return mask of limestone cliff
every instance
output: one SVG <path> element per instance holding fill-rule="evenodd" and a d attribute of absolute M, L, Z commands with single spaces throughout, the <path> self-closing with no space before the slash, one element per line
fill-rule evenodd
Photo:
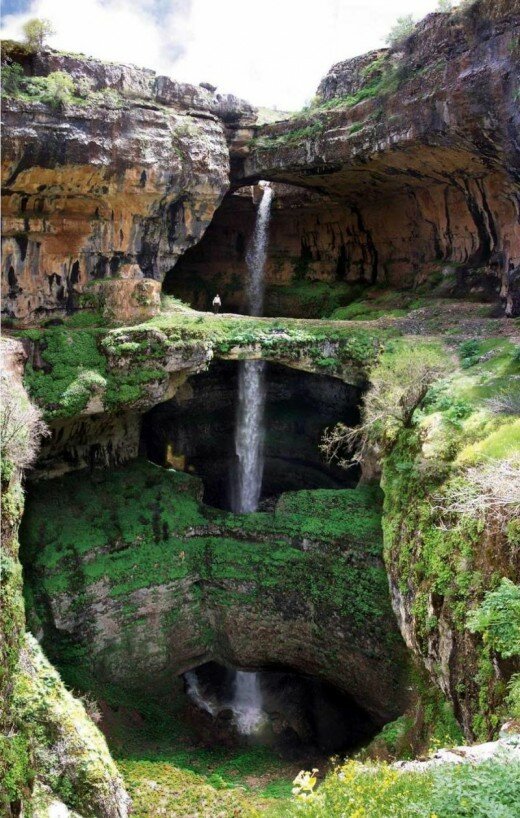
<path fill-rule="evenodd" d="M 464 11 L 427 16 L 404 43 L 334 65 L 323 80 L 311 106 L 287 120 L 257 128 L 250 150 L 233 176 L 236 186 L 266 178 L 276 183 L 267 272 L 268 308 L 273 315 L 298 310 L 300 315 L 312 315 L 307 304 L 302 304 L 302 280 L 320 297 L 320 282 L 375 284 L 406 288 L 439 279 L 443 265 L 452 264 L 448 292 L 466 297 L 478 291 L 493 299 L 502 298 L 508 315 L 518 311 L 518 266 L 520 262 L 520 233 L 518 223 L 518 189 L 520 174 L 518 83 L 520 72 L 519 28 L 520 16 L 517 3 L 480 0 Z M 202 307 L 216 281 L 232 308 L 244 308 L 240 282 L 245 273 L 244 243 L 251 229 L 254 204 L 242 195 L 229 195 L 200 244 L 187 253 L 168 279 L 169 290 Z"/>
<path fill-rule="evenodd" d="M 157 309 L 161 279 L 186 249 L 200 239 L 229 185 L 229 144 L 240 150 L 240 125 L 254 121 L 253 108 L 235 98 L 216 95 L 203 88 L 180 84 L 145 70 L 49 52 L 29 57 L 19 46 L 5 44 L 8 61 L 22 61 L 29 81 L 60 71 L 68 75 L 84 95 L 72 94 L 66 103 L 49 103 L 41 85 L 5 99 L 3 153 L 4 221 L 3 286 L 4 308 L 8 317 L 35 322 L 54 312 L 69 311 L 85 303 L 87 288 L 94 283 L 104 285 L 104 296 L 121 321 L 143 316 L 143 305 L 150 313 Z M 89 287 L 90 298 L 97 287 Z"/>

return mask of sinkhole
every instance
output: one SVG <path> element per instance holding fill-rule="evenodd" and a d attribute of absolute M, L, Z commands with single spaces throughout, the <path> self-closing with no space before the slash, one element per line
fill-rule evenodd
<path fill-rule="evenodd" d="M 368 743 L 382 726 L 347 694 L 330 684 L 318 678 L 297 673 L 289 668 L 280 667 L 256 670 L 227 667 L 212 661 L 183 674 L 187 717 L 201 741 L 222 746 L 264 745 L 272 747 L 288 758 L 320 753 L 329 754 L 351 751 Z"/>
<path fill-rule="evenodd" d="M 267 363 L 265 367 L 265 434 L 263 448 L 264 460 L 260 507 L 267 508 L 282 492 L 321 488 L 338 489 L 354 487 L 360 478 L 358 466 L 345 470 L 327 462 L 318 447 L 324 430 L 340 421 L 352 427 L 359 422 L 359 404 L 362 391 L 334 377 L 303 372 L 279 364 Z M 174 398 L 155 407 L 144 416 L 141 434 L 141 454 L 157 464 L 186 471 L 201 478 L 204 486 L 204 503 L 231 511 L 233 507 L 233 486 L 237 468 L 235 441 L 238 401 L 239 361 L 215 361 L 206 372 L 191 377 L 178 391 Z"/>

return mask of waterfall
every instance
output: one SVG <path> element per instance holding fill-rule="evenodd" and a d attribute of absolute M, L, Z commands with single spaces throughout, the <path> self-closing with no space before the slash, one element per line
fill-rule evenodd
<path fill-rule="evenodd" d="M 262 697 L 258 674 L 254 672 L 236 671 L 234 682 L 234 695 L 231 704 L 231 708 L 234 714 L 236 726 L 239 732 L 245 735 L 250 735 L 256 732 L 265 720 L 265 716 L 262 706 Z"/>
<path fill-rule="evenodd" d="M 198 707 L 213 716 L 219 711 L 215 704 L 204 697 L 200 689 L 197 675 L 195 671 L 190 671 L 185 673 L 186 689 L 187 694 Z"/>
<path fill-rule="evenodd" d="M 264 292 L 264 270 L 267 252 L 268 235 L 270 215 L 273 192 L 272 188 L 266 183 L 257 213 L 254 232 L 246 254 L 246 261 L 249 273 L 247 289 L 250 315 L 260 316 L 263 310 Z"/>
<path fill-rule="evenodd" d="M 252 512 L 257 509 L 262 487 L 265 391 L 264 362 L 251 360 L 241 362 L 239 374 L 239 398 L 235 439 L 235 448 L 238 460 L 235 491 L 233 501 L 233 510 L 238 513 Z M 250 315 L 260 316 L 263 309 L 264 287 L 264 271 L 267 249 L 270 213 L 273 194 L 271 187 L 266 184 L 257 212 L 255 227 L 251 241 L 246 254 L 246 260 L 249 272 L 247 289 Z"/>
<path fill-rule="evenodd" d="M 265 401 L 265 382 L 264 375 L 265 365 L 263 361 L 241 361 L 239 372 L 239 397 L 237 421 L 235 436 L 235 446 L 238 462 L 236 481 L 236 495 L 234 499 L 234 511 L 241 513 L 253 512 L 257 509 L 262 487 L 263 461 L 263 446 L 264 432 L 263 421 Z"/>

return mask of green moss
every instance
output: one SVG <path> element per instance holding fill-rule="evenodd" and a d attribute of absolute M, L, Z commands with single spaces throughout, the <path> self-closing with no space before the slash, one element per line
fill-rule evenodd
<path fill-rule="evenodd" d="M 289 145 L 298 145 L 304 140 L 317 138 L 323 133 L 325 126 L 322 121 L 317 120 L 298 128 L 286 131 L 279 134 L 266 136 L 262 135 L 254 138 L 251 142 L 251 146 L 261 150 L 269 150 Z"/>
<path fill-rule="evenodd" d="M 46 410 L 46 417 L 51 418 L 58 416 L 63 417 L 79 414 L 86 406 L 95 388 L 104 385 L 106 373 L 106 360 L 98 348 L 98 341 L 103 331 L 97 330 L 68 330 L 60 327 L 42 330 L 36 340 L 33 331 L 32 338 L 37 345 L 46 368 L 35 369 L 31 363 L 27 364 L 25 371 L 25 382 L 31 398 Z"/>
<path fill-rule="evenodd" d="M 169 376 L 168 362 L 172 356 L 188 363 L 196 355 L 215 353 L 225 358 L 232 350 L 248 350 L 259 344 L 265 359 L 292 360 L 308 357 L 328 367 L 322 350 L 333 342 L 335 349 L 334 373 L 348 373 L 358 381 L 364 381 L 364 371 L 377 357 L 384 341 L 396 333 L 385 328 L 366 329 L 355 325 L 340 326 L 294 319 L 258 319 L 238 316 L 231 319 L 192 312 L 181 312 L 174 306 L 155 318 L 136 326 L 111 330 L 93 327 L 75 329 L 62 326 L 20 331 L 16 335 L 31 339 L 34 349 L 33 360 L 38 360 L 38 366 L 28 362 L 25 371 L 25 383 L 31 397 L 44 411 L 45 418 L 50 420 L 78 415 L 85 410 L 92 397 L 98 398 L 107 411 L 112 412 L 135 405 L 147 398 L 151 386 L 165 381 Z"/>
<path fill-rule="evenodd" d="M 13 711 L 16 717 L 16 726 L 30 736 L 32 761 L 40 779 L 69 806 L 78 810 L 85 816 L 96 816 L 109 799 L 116 799 L 122 795 L 121 779 L 110 756 L 103 736 L 86 715 L 84 708 L 65 688 L 58 674 L 44 657 L 38 644 L 32 636 L 26 635 L 21 662 L 14 677 L 13 692 Z M 17 765 L 23 771 L 22 761 Z"/>
<path fill-rule="evenodd" d="M 309 272 L 308 265 L 302 265 L 299 258 L 295 263 L 295 280 L 289 284 L 268 287 L 266 294 L 267 314 L 288 316 L 293 315 L 302 318 L 320 318 L 333 315 L 336 309 L 348 303 L 358 296 L 363 289 L 361 285 L 342 282 L 336 282 L 330 283 L 310 280 L 304 276 Z"/>
<path fill-rule="evenodd" d="M 122 469 L 89 475 L 69 475 L 43 483 L 38 493 L 29 498 L 23 524 L 24 558 L 31 566 L 27 603 L 31 619 L 36 618 L 46 629 L 48 598 L 69 600 L 79 610 L 88 609 L 89 596 L 96 583 L 102 583 L 106 593 L 120 604 L 121 641 L 111 647 L 105 661 L 117 663 L 117 650 L 125 651 L 125 640 L 141 639 L 140 622 L 130 595 L 145 588 L 172 587 L 172 604 L 165 608 L 158 619 L 155 638 L 158 644 L 168 643 L 173 623 L 187 614 L 175 606 L 175 584 L 190 580 L 190 615 L 197 620 L 196 637 L 202 654 L 215 636 L 204 612 L 208 608 L 267 610 L 295 597 L 315 611 L 316 622 L 334 616 L 342 616 L 349 639 L 365 645 L 367 635 L 389 657 L 395 646 L 386 574 L 381 561 L 380 493 L 371 485 L 342 491 L 321 490 L 284 494 L 273 513 L 234 515 L 204 507 L 199 501 L 200 484 L 196 479 L 137 460 Z M 47 644 L 62 667 L 63 647 L 51 629 Z M 130 680 L 135 672 L 130 666 L 124 671 Z M 87 628 L 81 650 L 89 645 Z M 328 651 L 324 644 L 324 662 Z"/>
<path fill-rule="evenodd" d="M 0 735 L 0 805 L 5 815 L 10 815 L 10 805 L 18 802 L 25 803 L 31 791 L 34 778 L 34 772 L 31 761 L 29 737 L 19 733 L 8 735 Z"/>

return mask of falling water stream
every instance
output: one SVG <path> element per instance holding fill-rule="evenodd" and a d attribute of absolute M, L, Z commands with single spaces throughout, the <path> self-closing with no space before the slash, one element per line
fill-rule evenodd
<path fill-rule="evenodd" d="M 263 361 L 250 360 L 241 363 L 239 374 L 239 395 L 235 443 L 235 448 L 238 460 L 236 480 L 233 502 L 233 510 L 238 513 L 247 513 L 256 511 L 261 493 L 263 468 L 264 415 L 265 399 L 265 365 Z M 263 310 L 264 288 L 264 271 L 267 249 L 270 214 L 273 192 L 269 185 L 265 184 L 261 201 L 258 207 L 254 232 L 246 254 L 246 260 L 249 274 L 247 289 L 250 315 L 260 316 Z"/>
<path fill-rule="evenodd" d="M 265 714 L 263 710 L 261 689 L 258 674 L 253 672 L 240 671 L 236 670 L 233 689 L 234 696 L 231 705 L 238 731 L 242 734 L 249 735 L 256 733 L 265 721 Z"/>
<path fill-rule="evenodd" d="M 262 489 L 265 396 L 265 365 L 264 361 L 250 360 L 241 362 L 239 374 L 239 394 L 235 444 L 238 463 L 233 505 L 236 512 L 247 513 L 256 511 Z M 261 200 L 258 207 L 254 231 L 246 256 L 249 275 L 247 289 L 250 315 L 260 316 L 263 310 L 264 290 L 264 270 L 267 252 L 269 224 L 273 190 L 265 183 Z M 262 707 L 262 698 L 258 675 L 253 672 L 236 671 L 233 688 L 233 698 L 231 705 L 238 731 L 246 736 L 259 731 L 265 717 Z"/>

